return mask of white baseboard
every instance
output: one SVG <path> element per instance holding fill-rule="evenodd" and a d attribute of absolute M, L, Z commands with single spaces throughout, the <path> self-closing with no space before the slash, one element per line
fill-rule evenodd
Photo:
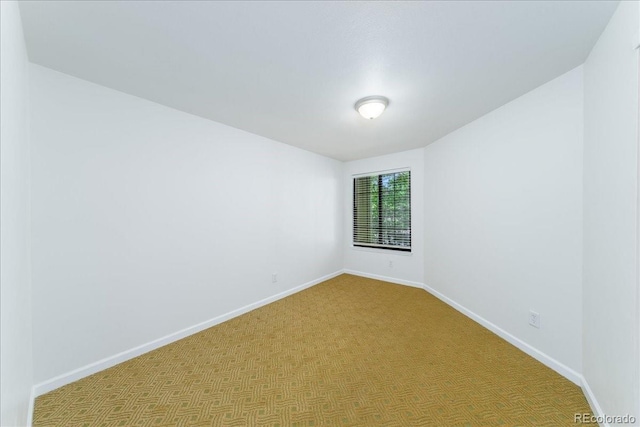
<path fill-rule="evenodd" d="M 581 374 L 581 387 L 586 398 L 594 415 L 603 419 L 605 419 L 605 415 L 595 396 L 586 379 Z M 610 423 L 603 422 L 598 424 L 601 427 L 610 427 Z"/>
<path fill-rule="evenodd" d="M 343 269 L 343 273 L 350 274 L 358 276 L 363 277 L 384 281 L 392 283 L 399 284 L 423 289 L 424 287 L 423 283 L 389 277 L 375 274 L 367 273 L 359 271 L 347 269 Z"/>
<path fill-rule="evenodd" d="M 276 301 L 342 274 L 342 269 L 332 273 L 269 297 L 224 314 L 141 345 L 119 353 L 34 385 L 32 395 L 33 399 L 39 396 L 83 378 L 109 368 L 138 356 L 209 328 L 263 306 Z M 32 417 L 33 407 L 28 416 Z"/>
<path fill-rule="evenodd" d="M 455 309 L 478 323 L 537 360 L 579 386 L 581 385 L 581 375 L 576 371 L 537 349 L 470 310 L 449 298 L 425 284 L 424 289 L 428 292 Z"/>
<path fill-rule="evenodd" d="M 27 417 L 27 427 L 31 427 L 33 423 L 33 416 L 35 401 L 35 391 L 34 387 L 31 387 L 31 389 L 29 399 L 29 403 Z"/>
<path fill-rule="evenodd" d="M 421 288 L 426 291 L 494 333 L 532 357 L 579 386 L 582 386 L 582 376 L 577 372 L 551 357 L 528 344 L 489 321 L 423 283 L 415 282 L 345 269 L 344 272 L 349 274 L 386 281 L 388 282 Z"/>

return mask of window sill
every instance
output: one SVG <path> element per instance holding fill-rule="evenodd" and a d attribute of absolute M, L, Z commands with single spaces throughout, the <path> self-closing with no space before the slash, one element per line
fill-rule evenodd
<path fill-rule="evenodd" d="M 350 248 L 351 250 L 365 252 L 383 254 L 388 255 L 411 256 L 413 255 L 413 249 L 410 251 L 405 251 L 397 250 L 382 248 L 364 247 L 352 245 L 351 243 Z"/>

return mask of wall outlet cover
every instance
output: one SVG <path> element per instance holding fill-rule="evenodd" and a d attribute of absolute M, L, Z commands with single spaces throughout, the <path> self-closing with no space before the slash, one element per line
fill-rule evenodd
<path fill-rule="evenodd" d="M 540 328 L 540 314 L 532 310 L 530 310 L 529 315 L 529 324 L 532 326 L 536 328 Z"/>

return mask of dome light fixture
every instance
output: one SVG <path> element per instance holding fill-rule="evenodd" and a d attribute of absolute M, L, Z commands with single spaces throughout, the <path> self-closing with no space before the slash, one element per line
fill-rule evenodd
<path fill-rule="evenodd" d="M 379 117 L 383 113 L 385 109 L 388 105 L 389 101 L 386 97 L 382 96 L 369 96 L 356 101 L 355 108 L 361 116 L 367 119 L 373 119 Z"/>

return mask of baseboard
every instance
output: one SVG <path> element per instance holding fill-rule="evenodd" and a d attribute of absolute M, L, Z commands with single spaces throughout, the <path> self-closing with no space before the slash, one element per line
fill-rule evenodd
<path fill-rule="evenodd" d="M 342 274 L 342 269 L 332 273 L 269 297 L 216 317 L 165 336 L 82 367 L 40 383 L 34 385 L 32 394 L 34 398 L 49 392 L 58 388 L 126 361 L 211 327 L 298 292 Z"/>
<path fill-rule="evenodd" d="M 581 387 L 591 409 L 595 416 L 605 420 L 605 415 L 595 396 L 586 379 L 581 374 Z M 604 421 L 598 425 L 601 427 L 610 427 L 610 424 Z"/>
<path fill-rule="evenodd" d="M 579 373 L 553 358 L 530 345 L 491 322 L 435 290 L 427 285 L 422 285 L 426 291 L 452 307 L 461 313 L 470 318 L 524 352 L 553 370 L 580 387 L 582 383 L 582 378 Z"/>
<path fill-rule="evenodd" d="M 33 423 L 33 415 L 35 403 L 35 389 L 36 388 L 32 387 L 31 388 L 29 399 L 29 403 L 27 417 L 27 427 L 31 427 Z"/>
<path fill-rule="evenodd" d="M 407 286 L 419 288 L 423 289 L 424 287 L 423 283 L 400 279 L 379 275 L 368 273 L 363 272 L 354 270 L 344 269 L 343 272 L 347 274 L 350 274 L 358 276 L 363 277 L 384 281 L 392 283 L 405 285 Z"/>
<path fill-rule="evenodd" d="M 430 287 L 422 283 L 410 281 L 345 269 L 344 272 L 349 274 L 415 287 L 423 289 L 445 303 L 499 336 L 508 342 L 569 380 L 579 386 L 582 386 L 582 377 L 579 373 L 551 357 L 528 344 L 489 321 L 456 302 Z"/>

